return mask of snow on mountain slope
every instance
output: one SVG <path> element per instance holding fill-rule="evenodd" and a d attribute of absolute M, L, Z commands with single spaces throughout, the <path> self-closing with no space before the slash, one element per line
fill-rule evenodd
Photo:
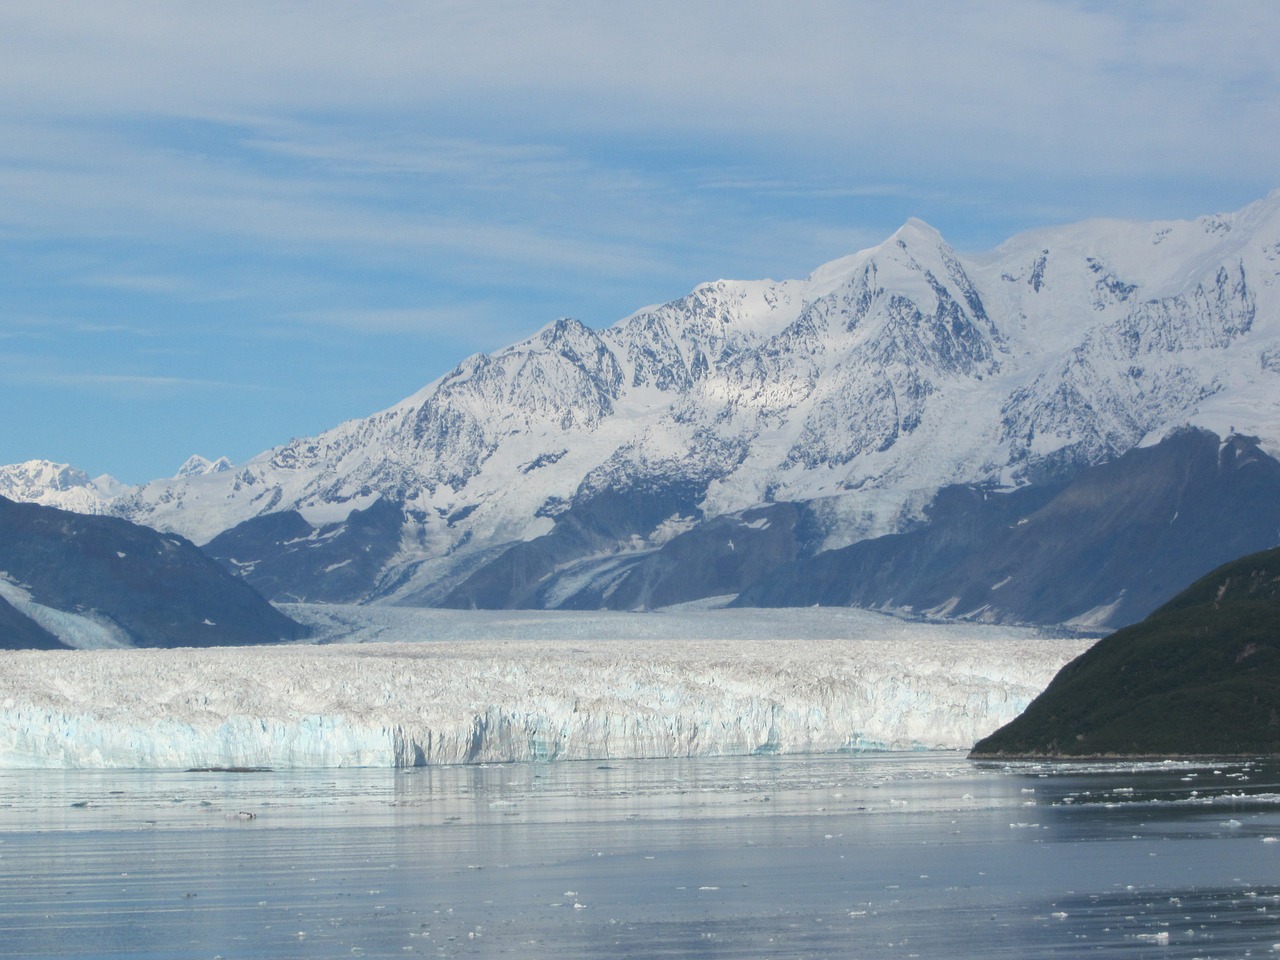
<path fill-rule="evenodd" d="M 95 618 L 84 613 L 76 613 L 47 606 L 33 601 L 29 590 L 15 582 L 6 574 L 0 574 L 0 597 L 21 614 L 28 617 L 66 646 L 74 649 L 125 648 L 133 646 L 127 632 L 105 618 Z"/>
<path fill-rule="evenodd" d="M 0 495 L 19 502 L 30 502 L 88 514 L 107 513 L 107 505 L 114 499 L 126 493 L 130 488 L 108 475 L 91 478 L 84 472 L 68 465 L 42 460 L 33 460 L 0 467 Z"/>
<path fill-rule="evenodd" d="M 857 639 L 755 639 L 727 640 L 656 639 L 646 618 L 614 617 L 603 629 L 600 617 L 562 617 L 533 626 L 534 639 L 490 639 L 486 617 L 453 615 L 452 630 L 471 631 L 471 639 L 407 642 L 432 633 L 436 611 L 372 611 L 369 627 L 390 642 L 212 650 L 32 652 L 7 654 L 0 680 L 0 767 L 273 767 L 384 766 L 519 760 L 596 759 L 930 747 L 963 749 L 1018 714 L 1066 661 L 1084 651 L 1091 641 L 1046 639 L 1010 629 L 993 638 L 988 628 L 925 625 L 860 614 Z M 755 614 L 721 614 L 733 633 L 756 638 Z M 626 639 L 629 624 L 647 637 L 642 644 Z"/>
<path fill-rule="evenodd" d="M 429 585 L 459 581 L 511 544 L 541 539 L 574 511 L 593 510 L 588 530 L 548 545 L 541 558 L 517 557 L 500 576 L 518 580 L 542 567 L 657 546 L 674 532 L 708 518 L 774 501 L 807 502 L 822 520 L 818 545 L 830 548 L 901 529 L 944 484 L 986 481 L 1017 484 L 1109 459 L 1183 424 L 1259 436 L 1264 450 L 1280 454 L 1280 202 L 1279 191 L 1235 214 L 1148 224 L 1096 221 L 1026 233 L 983 255 L 959 254 L 930 226 L 912 219 L 884 243 L 825 265 L 803 280 L 710 283 L 669 304 L 649 307 L 599 332 L 564 318 L 514 346 L 466 359 L 453 371 L 388 410 L 266 452 L 233 471 L 155 481 L 115 501 L 114 512 L 204 542 L 235 524 L 271 512 L 296 509 L 313 525 L 337 522 L 381 497 L 404 506 L 407 525 L 376 595 L 421 599 Z M 618 510 L 602 520 L 601 498 L 610 494 L 649 504 L 626 523 Z"/>
<path fill-rule="evenodd" d="M 19 503 L 0 497 L 0 597 L 9 609 L 9 622 L 22 615 L 29 623 L 17 631 L 32 640 L 32 627 L 57 640 L 70 647 L 131 645 L 141 647 L 244 645 L 296 640 L 308 633 L 273 607 L 249 585 L 185 539 L 106 515 L 87 515 L 31 503 Z M 0 645 L 15 646 L 15 636 L 0 636 Z"/>

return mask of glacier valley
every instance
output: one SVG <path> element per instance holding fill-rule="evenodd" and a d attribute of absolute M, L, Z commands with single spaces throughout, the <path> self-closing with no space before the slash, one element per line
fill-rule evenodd
<path fill-rule="evenodd" d="M 665 614 L 483 613 L 412 609 L 296 605 L 289 614 L 314 624 L 325 643 L 243 648 L 5 652 L 0 681 L 0 768 L 389 767 L 534 760 L 585 760 L 966 747 L 1016 716 L 1064 664 L 1087 649 L 1092 639 L 1054 639 L 1025 628 L 911 622 L 859 610 L 684 610 Z"/>

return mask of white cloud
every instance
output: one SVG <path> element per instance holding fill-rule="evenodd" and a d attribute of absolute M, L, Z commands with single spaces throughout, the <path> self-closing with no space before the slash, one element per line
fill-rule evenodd
<path fill-rule="evenodd" d="M 798 152 L 842 147 L 911 163 L 1039 163 L 1141 173 L 1158 160 L 1206 172 L 1205 163 L 1256 164 L 1273 141 L 1280 102 L 1274 39 L 1280 32 L 1280 7 L 1259 2 L 1119 4 L 1000 0 L 973 3 L 777 2 L 609 4 L 570 2 L 536 4 L 316 5 L 296 4 L 141 5 L 109 1 L 89 4 L 8 3 L 0 17 L 0 88 L 11 111 L 68 115 L 376 114 L 396 118 L 444 118 L 455 125 L 506 123 L 514 130 L 577 133 L 786 140 Z M 1196 148 L 1189 136 L 1214 146 Z"/>
<path fill-rule="evenodd" d="M 966 250 L 995 243 L 1015 228 L 1094 215 L 1174 217 L 1235 208 L 1280 184 L 1280 4 L 1243 0 L 1112 4 L 1082 0 L 790 0 L 603 4 L 593 1 L 403 4 L 47 2 L 7 0 L 0 12 L 0 326 L 50 352 L 29 371 L 1 356 L 8 377 L 87 368 L 69 326 L 77 322 L 104 334 L 91 343 L 118 351 L 98 390 L 167 389 L 231 379 L 282 381 L 313 410 L 321 368 L 332 378 L 357 352 L 385 385 L 426 383 L 468 350 L 497 348 L 563 313 L 601 324 L 714 277 L 801 276 L 825 260 L 879 242 L 908 215 L 924 216 Z M 368 342 L 399 335 L 448 343 L 423 360 L 376 355 Z M 176 370 L 138 352 L 128 330 L 158 331 L 168 358 L 196 349 L 202 359 Z M 243 437 L 245 415 L 193 405 L 187 423 L 226 418 L 225 436 Z M 293 365 L 242 348 L 251 338 L 291 339 Z M 156 457 L 177 462 L 193 447 L 234 446 L 184 436 Z M 252 413 L 262 433 L 276 409 Z M 300 429 L 292 422 L 269 430 L 285 437 Z"/>
<path fill-rule="evenodd" d="M 88 390 L 100 395 L 112 393 L 140 396 L 191 390 L 262 390 L 265 386 L 194 377 L 102 372 L 89 370 L 74 370 L 63 368 L 55 359 L 47 357 L 10 355 L 0 359 L 0 365 L 5 371 L 5 377 L 10 383 L 39 387 L 70 388 Z"/>
<path fill-rule="evenodd" d="M 353 308 L 316 310 L 299 313 L 293 318 L 301 324 L 334 327 L 358 333 L 407 334 L 430 336 L 453 334 L 465 327 L 492 327 L 496 321 L 493 310 L 475 302 L 455 307 L 426 306 L 414 308 Z"/>
<path fill-rule="evenodd" d="M 977 3 L 719 2 L 597 5 L 593 3 L 376 5 L 250 4 L 146 5 L 108 0 L 77 4 L 11 3 L 0 9 L 0 99 L 7 122 L 0 134 L 0 197 L 9 231 L 76 225 L 81 232 L 145 233 L 160 223 L 276 241 L 371 243 L 437 250 L 442 243 L 556 264 L 585 257 L 581 268 L 614 269 L 643 252 L 643 241 L 702 190 L 754 182 L 774 196 L 846 198 L 922 194 L 922 179 L 952 192 L 964 178 L 1043 180 L 1146 176 L 1279 179 L 1280 79 L 1271 39 L 1280 33 L 1280 6 L 1256 3 L 1103 5 L 1043 0 L 987 0 Z M 396 194 L 429 191 L 509 199 L 516 215 L 505 221 L 483 205 L 394 213 Z M 675 170 L 640 169 L 627 152 L 675 146 Z M 682 181 L 681 168 L 706 155 L 728 175 Z M 600 228 L 624 216 L 631 229 Z"/>

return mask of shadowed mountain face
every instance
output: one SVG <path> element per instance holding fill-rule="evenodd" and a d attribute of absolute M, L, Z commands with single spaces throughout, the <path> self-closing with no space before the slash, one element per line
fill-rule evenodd
<path fill-rule="evenodd" d="M 368 596 L 388 560 L 399 549 L 401 532 L 406 520 L 402 508 L 381 498 L 363 510 L 353 510 L 345 521 L 312 526 L 296 510 L 267 514 L 241 523 L 206 544 L 202 549 L 271 600 L 279 602 L 355 602 Z"/>
<path fill-rule="evenodd" d="M 1131 624 L 1153 610 L 1179 587 L 1230 558 L 1280 543 L 1280 463 L 1260 450 L 1254 438 L 1233 436 L 1224 441 L 1207 431 L 1184 429 L 1157 443 L 1059 480 L 1002 491 L 983 484 L 944 487 L 909 530 L 822 552 L 832 522 L 815 503 L 774 503 L 707 519 L 700 510 L 706 486 L 673 481 L 600 491 L 556 510 L 550 532 L 483 556 L 461 580 L 444 580 L 430 604 L 459 608 L 649 609 L 712 597 L 735 597 L 734 606 L 858 606 L 995 622 L 1066 624 L 1090 630 Z M 376 574 L 412 526 L 401 506 L 380 500 L 342 521 L 313 527 L 296 512 L 270 514 L 242 523 L 204 548 L 273 600 L 348 602 L 369 596 Z M 382 582 L 374 594 L 394 592 L 395 584 Z"/>
<path fill-rule="evenodd" d="M 977 486 L 944 489 L 929 508 L 927 522 L 907 533 L 870 540 L 779 567 L 739 596 L 737 606 L 855 605 L 906 608 L 929 614 L 995 620 L 1120 626 L 1142 618 L 1185 584 L 1229 559 L 1280 543 L 1280 463 L 1260 451 L 1252 438 L 1232 437 L 1225 442 L 1205 431 L 1185 430 L 1150 448 L 1135 449 L 1116 460 L 1081 472 L 1073 481 L 998 493 Z"/>
<path fill-rule="evenodd" d="M 975 745 L 974 757 L 1031 757 L 1249 755 L 1280 754 L 1280 549 L 1273 549 L 1224 565 L 1182 592 L 1142 621 L 1108 636 L 1063 669 L 1020 717 Z"/>
<path fill-rule="evenodd" d="M 67 649 L 66 645 L 55 636 L 15 608 L 4 599 L 0 597 L 0 649 Z"/>
<path fill-rule="evenodd" d="M 75 645 L 111 644 L 156 647 L 265 643 L 303 638 L 307 630 L 279 612 L 243 581 L 231 576 L 191 543 L 175 535 L 158 533 L 117 518 L 85 515 L 32 504 L 19 504 L 0 497 L 0 571 L 5 572 L 4 603 L 0 608 L 0 642 L 7 646 L 50 646 L 49 637 Z"/>

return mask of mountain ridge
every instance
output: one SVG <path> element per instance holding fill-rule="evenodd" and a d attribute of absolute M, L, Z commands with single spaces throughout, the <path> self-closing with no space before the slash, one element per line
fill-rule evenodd
<path fill-rule="evenodd" d="M 960 254 L 923 221 L 910 220 L 882 243 L 820 266 L 803 280 L 711 281 L 670 303 L 644 308 L 599 331 L 564 317 L 510 347 L 469 357 L 415 394 L 376 414 L 282 445 L 226 472 L 153 481 L 111 501 L 111 512 L 207 543 L 240 524 L 287 510 L 332 533 L 380 500 L 402 511 L 401 533 L 381 569 L 365 575 L 363 599 L 437 604 L 493 562 L 541 579 L 659 549 L 673 536 L 711 520 L 781 503 L 805 504 L 805 553 L 819 553 L 905 530 L 923 519 L 926 506 L 948 484 L 991 484 L 1004 489 L 1055 482 L 1159 440 L 1182 425 L 1254 436 L 1265 453 L 1280 450 L 1280 195 L 1280 190 L 1236 213 L 1153 223 L 1094 221 L 1022 234 L 981 255 Z M 545 598 L 572 594 L 548 580 L 533 590 Z M 345 561 L 335 553 L 321 570 Z"/>

